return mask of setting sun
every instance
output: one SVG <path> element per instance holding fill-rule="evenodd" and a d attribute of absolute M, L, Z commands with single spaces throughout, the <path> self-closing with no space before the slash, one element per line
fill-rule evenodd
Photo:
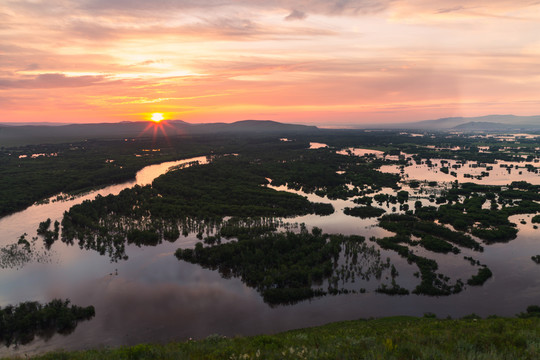
<path fill-rule="evenodd" d="M 153 113 L 151 117 L 151 120 L 155 122 L 159 122 L 163 120 L 164 118 L 162 113 Z"/>

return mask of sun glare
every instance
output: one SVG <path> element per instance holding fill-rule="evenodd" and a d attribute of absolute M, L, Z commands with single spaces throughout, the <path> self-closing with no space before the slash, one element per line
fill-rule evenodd
<path fill-rule="evenodd" d="M 151 120 L 155 122 L 159 122 L 163 120 L 164 118 L 162 113 L 153 113 L 151 117 Z"/>

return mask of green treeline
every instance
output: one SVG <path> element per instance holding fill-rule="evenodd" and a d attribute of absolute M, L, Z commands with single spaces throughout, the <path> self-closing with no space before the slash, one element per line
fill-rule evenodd
<path fill-rule="evenodd" d="M 36 336 L 46 340 L 52 337 L 55 333 L 68 334 L 72 332 L 76 327 L 78 322 L 91 319 L 95 314 L 95 310 L 93 306 L 83 307 L 71 305 L 69 300 L 63 300 L 55 299 L 50 302 L 43 305 L 37 302 L 24 302 L 15 306 L 9 305 L 3 308 L 0 307 L 0 342 L 8 347 L 12 345 L 22 345 L 31 342 Z"/>
<path fill-rule="evenodd" d="M 414 254 L 407 246 L 401 244 L 411 244 L 412 242 L 409 236 L 401 234 L 393 237 L 389 237 L 378 239 L 374 239 L 381 248 L 395 251 L 410 263 L 414 263 L 419 269 L 421 281 L 419 285 L 417 285 L 413 291 L 414 294 L 421 294 L 431 296 L 445 296 L 461 292 L 463 288 L 463 282 L 458 279 L 454 285 L 449 284 L 450 279 L 442 274 L 436 272 L 438 269 L 438 264 L 434 260 L 419 256 Z"/>
<path fill-rule="evenodd" d="M 451 252 L 456 254 L 460 252 L 459 248 L 453 246 L 446 241 L 440 238 L 429 235 L 425 235 L 420 241 L 421 246 L 430 251 L 443 253 L 445 254 Z"/>
<path fill-rule="evenodd" d="M 332 154 L 330 150 L 319 151 L 306 150 L 311 140 L 302 136 L 296 136 L 296 141 L 282 142 L 274 135 L 255 135 L 247 137 L 240 134 L 214 135 L 209 134 L 155 139 L 144 138 L 109 140 L 90 140 L 76 143 L 32 145 L 21 147 L 8 148 L 0 147 L 0 217 L 21 210 L 34 203 L 60 193 L 77 193 L 105 185 L 123 182 L 134 178 L 136 172 L 146 165 L 210 154 L 225 154 L 230 153 L 251 154 L 264 161 L 271 159 L 275 162 L 260 174 L 272 172 L 276 181 L 302 187 L 309 192 L 317 190 L 323 192 L 332 198 L 353 196 L 343 185 L 351 180 L 355 184 L 368 184 L 375 183 L 381 186 L 395 186 L 399 176 L 376 171 L 378 164 L 358 164 L 347 156 Z M 347 161 L 349 172 L 345 177 L 334 172 L 341 169 L 343 161 Z M 328 133 L 328 139 L 334 138 L 336 134 Z M 306 160 L 306 168 L 298 165 Z M 334 158 L 341 160 L 334 164 Z M 287 165 L 292 160 L 291 166 Z"/>
<path fill-rule="evenodd" d="M 382 284 L 375 290 L 376 292 L 394 296 L 395 295 L 401 295 L 399 296 L 408 295 L 410 293 L 408 289 L 404 288 L 397 284 L 396 280 L 395 280 L 398 275 L 398 271 L 393 264 L 391 267 L 391 287 L 386 284 Z"/>
<path fill-rule="evenodd" d="M 454 134 L 449 137 L 447 133 L 425 132 L 425 136 L 416 136 L 398 131 L 381 131 L 377 132 L 347 129 L 347 131 L 329 130 L 321 132 L 317 135 L 310 136 L 310 141 L 325 143 L 335 148 L 342 149 L 352 147 L 358 147 L 381 150 L 390 155 L 397 155 L 401 153 L 414 154 L 414 159 L 452 159 L 466 161 L 476 161 L 484 163 L 493 163 L 499 160 L 521 162 L 527 160 L 521 154 L 526 154 L 530 157 L 538 154 L 538 139 L 519 138 L 519 143 L 506 142 L 502 145 L 498 138 L 480 138 L 466 134 Z M 488 146 L 490 152 L 479 152 L 478 146 Z M 504 151 L 498 151 L 504 147 Z"/>
<path fill-rule="evenodd" d="M 483 285 L 488 279 L 492 277 L 492 273 L 490 269 L 488 267 L 484 266 L 480 267 L 477 274 L 472 276 L 471 278 L 467 280 L 467 284 L 472 286 L 476 286 Z"/>
<path fill-rule="evenodd" d="M 236 157 L 230 156 L 215 160 L 209 164 L 201 166 L 196 166 L 167 174 L 156 179 L 152 185 L 152 190 L 159 195 L 152 198 L 149 211 L 152 215 L 165 218 L 178 216 L 178 214 L 199 218 L 230 216 L 252 217 L 261 216 L 276 216 L 285 217 L 313 213 L 321 215 L 327 215 L 335 212 L 331 204 L 311 203 L 304 197 L 284 191 L 278 191 L 265 187 L 268 182 L 260 172 L 265 165 L 256 163 L 241 156 Z"/>
<path fill-rule="evenodd" d="M 137 171 L 147 165 L 173 160 L 198 156 L 218 151 L 232 141 L 218 138 L 213 145 L 211 139 L 190 137 L 172 141 L 145 139 L 93 140 L 75 143 L 42 145 L 34 145 L 0 150 L 0 217 L 23 209 L 36 202 L 60 193 L 75 193 L 106 185 L 124 182 L 134 178 Z M 44 154 L 33 159 L 32 154 Z M 149 149 L 158 149 L 161 151 L 142 151 Z"/>
<path fill-rule="evenodd" d="M 413 235 L 422 239 L 419 243 L 429 250 L 439 252 L 446 253 L 451 252 L 458 253 L 460 249 L 454 249 L 448 242 L 477 251 L 482 251 L 483 249 L 481 245 L 469 236 L 461 232 L 451 230 L 441 225 L 436 224 L 430 221 L 421 220 L 421 216 L 390 214 L 382 217 L 379 224 L 382 228 L 396 233 L 400 235 L 409 236 Z M 420 209 L 427 209 L 425 207 Z"/>
<path fill-rule="evenodd" d="M 258 164 L 257 173 L 272 180 L 272 185 L 276 186 L 285 185 L 294 190 L 301 190 L 307 193 L 314 193 L 320 196 L 326 196 L 331 199 L 346 199 L 350 197 L 360 195 L 360 189 L 367 185 L 374 188 L 389 187 L 396 187 L 399 179 L 399 175 L 383 173 L 376 169 L 384 162 L 375 162 L 353 156 L 336 154 L 335 149 L 322 149 L 313 150 L 299 149 L 292 151 L 276 151 L 270 154 L 244 154 Z M 348 189 L 348 184 L 353 185 L 352 189 Z"/>
<path fill-rule="evenodd" d="M 214 135 L 208 134 L 167 138 L 159 137 L 154 139 L 145 137 L 109 140 L 92 140 L 70 143 L 33 145 L 9 148 L 0 147 L 0 217 L 23 209 L 39 201 L 60 193 L 78 193 L 111 184 L 119 183 L 133 179 L 137 171 L 147 165 L 205 155 L 244 152 L 257 152 L 261 147 L 271 153 L 276 149 L 283 151 L 308 148 L 309 142 L 300 141 L 290 142 L 282 142 L 274 135 L 256 135 L 247 137 L 240 134 Z"/>
<path fill-rule="evenodd" d="M 316 191 L 331 198 L 345 198 L 355 195 L 343 185 L 348 182 L 355 186 L 363 184 L 394 187 L 399 179 L 397 175 L 381 173 L 375 169 L 386 161 L 379 159 L 363 159 L 353 156 L 333 154 L 331 149 L 312 150 L 308 153 L 303 152 L 311 141 L 326 143 L 335 148 L 362 147 L 384 150 L 388 154 L 412 153 L 415 161 L 437 158 L 463 160 L 474 160 L 490 164 L 497 160 L 505 160 L 519 162 L 532 158 L 536 153 L 537 143 L 532 139 L 520 139 L 519 144 L 505 143 L 506 150 L 500 153 L 501 144 L 495 139 L 478 139 L 461 135 L 449 137 L 441 134 L 419 137 L 415 137 L 395 131 L 371 132 L 360 130 L 321 130 L 316 134 L 306 135 L 294 134 L 293 141 L 283 142 L 273 135 L 255 135 L 248 137 L 241 134 L 210 134 L 151 139 L 146 137 L 112 140 L 92 140 L 62 144 L 47 144 L 8 148 L 0 147 L 0 216 L 21 210 L 35 202 L 62 192 L 71 193 L 132 179 L 138 169 L 150 164 L 208 154 L 249 153 L 255 154 L 264 162 L 279 155 L 281 162 L 274 163 L 270 172 L 274 174 L 276 183 L 288 183 L 292 187 L 302 187 L 306 192 Z M 478 146 L 489 146 L 492 152 L 478 152 Z M 430 149 L 426 146 L 434 145 L 459 150 Z M 404 157 L 399 162 L 406 164 Z M 336 171 L 346 171 L 338 175 Z M 306 166 L 298 165 L 305 162 Z"/>
<path fill-rule="evenodd" d="M 239 240 L 243 240 L 262 235 L 269 232 L 273 232 L 277 230 L 279 224 L 271 220 L 259 219 L 248 219 L 237 217 L 233 217 L 222 223 L 216 233 L 216 240 L 222 237 L 227 239 L 236 238 Z"/>
<path fill-rule="evenodd" d="M 344 242 L 364 242 L 364 238 L 359 236 L 343 237 L 345 236 L 323 234 L 320 229 L 314 228 L 310 233 L 303 227 L 299 233 L 289 232 L 269 233 L 211 246 L 205 246 L 201 243 L 197 243 L 194 249 L 178 249 L 175 255 L 178 259 L 197 264 L 213 270 L 217 270 L 225 277 L 235 276 L 241 278 L 247 285 L 256 289 L 261 293 L 265 302 L 273 305 L 280 304 L 289 304 L 313 297 L 327 294 L 323 289 L 312 289 L 313 285 L 322 284 L 323 280 L 330 277 L 334 272 Z M 330 293 L 338 290 L 329 288 Z"/>
<path fill-rule="evenodd" d="M 48 250 L 52 244 L 59 238 L 60 223 L 57 221 L 55 221 L 54 226 L 54 230 L 50 230 L 51 220 L 49 217 L 47 220 L 40 223 L 37 230 L 37 234 L 43 236 L 45 245 Z"/>
<path fill-rule="evenodd" d="M 356 207 L 350 208 L 348 207 L 344 208 L 344 213 L 347 215 L 358 217 L 362 218 L 377 217 L 383 214 L 386 211 L 383 209 L 370 206 L 358 206 Z"/>
<path fill-rule="evenodd" d="M 500 186 L 490 186 L 465 183 L 451 189 L 445 194 L 445 198 L 449 202 L 437 208 L 433 207 L 421 207 L 416 210 L 415 215 L 423 220 L 429 221 L 438 220 L 443 223 L 452 225 L 457 230 L 467 232 L 482 239 L 487 243 L 503 242 L 515 239 L 518 231 L 515 225 L 508 220 L 509 216 L 520 214 L 535 213 L 540 211 L 540 204 L 532 201 L 540 197 L 537 186 L 530 185 L 526 190 L 514 190 L 525 185 L 521 183 L 511 183 L 511 188 L 503 191 Z M 492 202 L 490 208 L 484 208 L 484 204 L 488 201 Z"/>
<path fill-rule="evenodd" d="M 218 159 L 207 165 L 194 166 L 178 171 L 170 172 L 156 179 L 151 186 L 139 187 L 124 190 L 117 196 L 98 197 L 93 201 L 87 201 L 80 205 L 71 208 L 67 216 L 73 218 L 80 214 L 82 223 L 84 217 L 93 222 L 108 214 L 139 217 L 146 216 L 167 219 L 176 219 L 187 216 L 200 219 L 217 218 L 228 216 L 254 217 L 261 216 L 278 216 L 283 217 L 313 213 L 324 215 L 334 212 L 332 205 L 311 203 L 304 197 L 284 191 L 278 191 L 265 187 L 267 180 L 262 176 L 255 173 L 255 165 L 232 156 Z"/>
<path fill-rule="evenodd" d="M 156 245 L 162 240 L 175 241 L 180 235 L 180 227 L 185 230 L 194 226 L 186 226 L 185 222 L 220 222 L 224 216 L 235 216 L 244 218 L 257 217 L 286 217 L 313 213 L 321 215 L 331 214 L 334 210 L 331 204 L 313 203 L 306 198 L 292 193 L 274 190 L 264 186 L 268 182 L 263 176 L 256 173 L 257 165 L 233 156 L 218 158 L 208 165 L 194 166 L 177 171 L 170 172 L 156 179 L 152 186 L 138 187 L 122 190 L 119 195 L 99 196 L 94 199 L 75 206 L 65 213 L 62 222 L 62 241 L 72 243 L 78 238 L 80 248 L 92 248 L 103 254 L 109 254 L 114 261 L 124 258 L 124 240 L 139 245 Z M 148 219 L 144 223 L 139 219 Z"/>
<path fill-rule="evenodd" d="M 438 264 L 433 260 L 415 255 L 406 245 L 414 245 L 419 244 L 428 250 L 436 252 L 447 253 L 452 252 L 456 254 L 460 252 L 457 247 L 453 247 L 450 243 L 480 251 L 484 249 L 468 235 L 455 231 L 429 221 L 425 221 L 413 215 L 390 214 L 382 217 L 379 224 L 382 228 L 397 233 L 395 237 L 376 239 L 377 243 L 383 248 L 396 251 L 401 256 L 405 258 L 411 263 L 415 263 L 420 271 L 421 282 L 412 293 L 438 296 L 443 295 L 448 295 L 459 292 L 463 289 L 463 282 L 458 279 L 454 285 L 448 285 L 448 278 L 442 274 L 437 274 Z M 483 285 L 493 274 L 487 266 L 482 265 L 479 269 L 477 274 L 468 279 L 467 284 L 473 286 Z M 419 241 L 411 241 L 411 236 L 419 237 Z M 475 260 L 465 257 L 475 265 Z"/>
<path fill-rule="evenodd" d="M 395 296 L 394 295 L 404 296 L 402 295 L 408 295 L 410 294 L 409 290 L 400 286 L 394 282 L 389 288 L 387 285 L 383 284 L 378 288 L 375 291 L 379 293 Z"/>

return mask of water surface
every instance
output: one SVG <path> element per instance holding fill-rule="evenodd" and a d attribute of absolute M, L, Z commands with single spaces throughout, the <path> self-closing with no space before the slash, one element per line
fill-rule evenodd
<path fill-rule="evenodd" d="M 166 242 L 154 247 L 126 246 L 128 261 L 110 262 L 108 257 L 57 241 L 52 248 L 48 263 L 31 262 L 19 269 L 4 269 L 0 271 L 0 306 L 31 300 L 46 302 L 54 298 L 68 298 L 80 306 L 95 305 L 96 318 L 80 324 L 70 336 L 56 335 L 47 342 L 39 340 L 17 349 L 0 348 L 0 355 L 27 354 L 62 348 L 79 349 L 136 344 L 142 342 L 163 342 L 205 337 L 216 333 L 228 336 L 267 333 L 323 324 L 334 321 L 393 315 L 421 315 L 427 312 L 458 317 L 475 312 L 483 316 L 493 314 L 511 316 L 538 302 L 540 297 L 540 268 L 529 257 L 540 253 L 540 230 L 533 229 L 530 215 L 519 215 L 511 218 L 519 226 L 518 238 L 508 243 L 486 246 L 483 254 L 464 249 L 460 255 L 435 254 L 418 248 L 417 253 L 437 260 L 442 272 L 465 280 L 477 271 L 462 256 L 472 256 L 489 266 L 495 275 L 482 287 L 468 287 L 460 294 L 440 298 L 412 295 L 396 298 L 372 292 L 384 278 L 366 283 L 358 282 L 350 286 L 369 289 L 367 293 L 322 297 L 289 306 L 271 307 L 264 303 L 258 293 L 235 278 L 223 279 L 218 272 L 204 269 L 197 265 L 178 261 L 173 255 L 175 249 L 193 247 L 198 240 L 193 233 L 172 243 Z M 157 176 L 172 166 L 195 161 L 206 162 L 206 157 L 148 166 L 139 172 L 135 181 L 107 187 L 72 200 L 33 206 L 16 214 L 0 219 L 0 245 L 12 244 L 23 232 L 34 237 L 39 223 L 47 218 L 61 220 L 62 213 L 72 206 L 97 195 L 117 194 L 126 187 L 149 184 Z M 296 191 L 314 201 L 332 203 L 337 212 L 329 216 L 308 215 L 284 220 L 288 222 L 305 223 L 308 228 L 318 226 L 328 233 L 359 234 L 367 238 L 393 235 L 377 226 L 377 219 L 359 219 L 342 214 L 345 206 L 356 206 L 351 200 L 333 200 Z M 383 258 L 390 257 L 400 274 L 396 281 L 411 291 L 420 281 L 413 274 L 418 270 L 392 251 L 380 250 Z M 405 168 L 405 174 L 423 180 L 441 180 L 438 173 Z M 426 205 L 430 202 L 426 194 L 415 193 L 414 189 L 403 187 L 412 193 L 408 203 L 412 209 L 417 199 Z M 395 204 L 372 204 L 391 212 Z M 491 176 L 482 183 L 503 181 L 495 176 Z M 507 181 L 519 179 L 513 172 Z M 393 193 L 392 189 L 382 189 L 387 193 Z"/>

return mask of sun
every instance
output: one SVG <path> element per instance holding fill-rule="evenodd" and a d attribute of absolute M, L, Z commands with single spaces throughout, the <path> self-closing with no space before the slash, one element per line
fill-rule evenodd
<path fill-rule="evenodd" d="M 163 120 L 164 120 L 164 117 L 162 113 L 153 113 L 151 117 L 151 120 L 157 123 L 158 123 Z"/>

